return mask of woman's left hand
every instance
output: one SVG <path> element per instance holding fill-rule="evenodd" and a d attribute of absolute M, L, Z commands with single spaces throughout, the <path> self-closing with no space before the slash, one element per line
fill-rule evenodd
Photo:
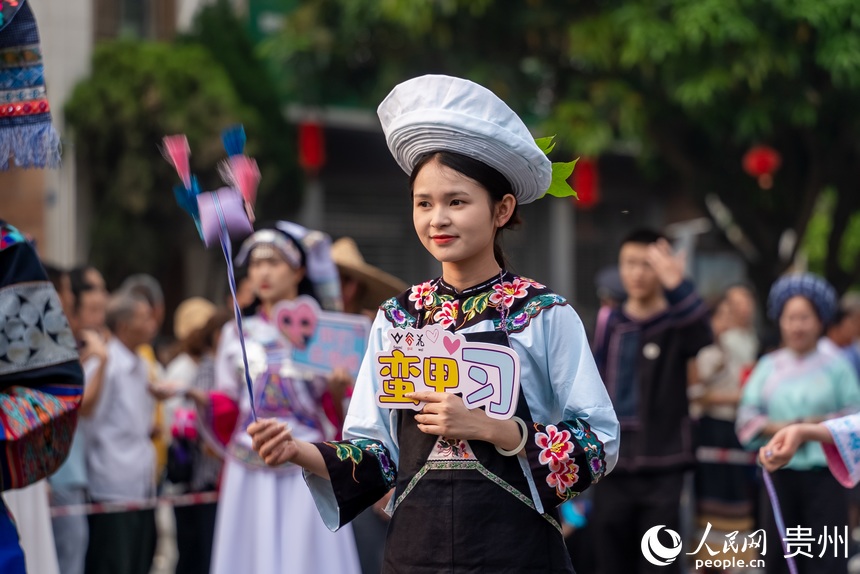
<path fill-rule="evenodd" d="M 453 439 L 468 440 L 486 440 L 488 428 L 491 420 L 481 409 L 468 409 L 460 396 L 451 393 L 429 392 L 413 392 L 404 396 L 426 403 L 415 417 L 419 430 L 425 433 Z"/>

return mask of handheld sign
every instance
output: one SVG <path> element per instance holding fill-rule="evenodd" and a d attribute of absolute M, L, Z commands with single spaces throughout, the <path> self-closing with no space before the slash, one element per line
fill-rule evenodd
<path fill-rule="evenodd" d="M 327 374 L 339 367 L 345 368 L 355 379 L 366 350 L 371 325 L 369 319 L 363 316 L 322 310 L 313 298 L 306 296 L 301 296 L 291 301 L 282 301 L 273 307 L 272 316 L 280 332 L 290 342 L 292 362 L 322 374 Z"/>
<path fill-rule="evenodd" d="M 493 344 L 470 342 L 462 335 L 450 332 L 437 326 L 429 326 L 421 329 L 399 328 L 390 329 L 387 333 L 386 349 L 375 355 L 375 370 L 381 381 L 380 389 L 377 395 L 377 403 L 381 408 L 421 410 L 423 403 L 404 397 L 409 392 L 426 391 L 460 393 L 467 408 L 485 407 L 487 416 L 498 419 L 509 419 L 516 411 L 520 388 L 520 367 L 518 355 L 510 348 Z"/>

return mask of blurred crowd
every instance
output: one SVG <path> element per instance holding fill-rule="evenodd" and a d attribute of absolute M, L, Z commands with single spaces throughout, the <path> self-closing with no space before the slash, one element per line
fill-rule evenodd
<path fill-rule="evenodd" d="M 770 292 L 768 314 L 779 331 L 770 330 L 749 284 L 731 284 L 717 300 L 703 302 L 684 273 L 683 263 L 659 233 L 639 231 L 622 241 L 618 265 L 596 277 L 602 307 L 592 334 L 594 354 L 622 424 L 622 449 L 618 467 L 598 488 L 562 506 L 562 520 L 574 564 L 579 572 L 647 572 L 638 557 L 641 532 L 654 525 L 669 524 L 681 532 L 687 560 L 674 564 L 681 571 L 696 558 L 713 558 L 716 551 L 745 560 L 761 556 L 766 533 L 769 563 L 777 562 L 779 537 L 755 462 L 755 450 L 788 422 L 818 421 L 860 409 L 860 297 L 850 293 L 838 301 L 826 281 L 810 274 L 784 277 Z M 58 472 L 23 496 L 7 493 L 25 548 L 53 537 L 55 557 L 42 545 L 33 555 L 48 565 L 33 571 L 73 573 L 122 571 L 146 574 L 159 564 L 180 573 L 210 573 L 218 503 L 211 500 L 175 506 L 167 526 L 144 501 L 181 494 L 219 492 L 226 444 L 200 421 L 213 406 L 209 397 L 216 387 L 216 353 L 223 330 L 233 322 L 232 299 L 217 304 L 196 296 L 182 302 L 168 319 L 161 285 L 150 275 L 132 275 L 110 293 L 100 272 L 90 265 L 67 270 L 46 266 L 80 349 L 86 380 L 78 427 L 70 454 Z M 788 469 L 774 474 L 788 524 L 813 527 L 845 521 L 851 534 L 860 524 L 860 495 L 832 484 L 817 445 L 811 445 L 794 457 Z M 345 311 L 371 315 L 378 302 L 406 286 L 364 262 L 351 239 L 336 242 L 331 254 L 338 265 Z M 380 505 L 356 519 L 354 533 L 364 572 L 378 571 L 387 520 Z M 261 286 L 241 276 L 236 295 L 241 308 L 253 308 Z M 28 510 L 50 506 L 81 511 L 56 514 L 50 525 L 28 524 L 47 514 Z M 165 532 L 174 537 L 179 559 L 163 556 Z M 118 504 L 119 511 L 101 512 L 86 504 Z M 847 557 L 828 566 L 830 572 L 844 571 Z"/>

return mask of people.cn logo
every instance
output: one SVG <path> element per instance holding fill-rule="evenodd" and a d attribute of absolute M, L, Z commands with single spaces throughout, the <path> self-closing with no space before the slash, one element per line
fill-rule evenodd
<path fill-rule="evenodd" d="M 665 566 L 674 562 L 682 550 L 682 545 L 681 536 L 676 532 L 662 525 L 658 525 L 649 529 L 644 535 L 641 542 L 641 550 L 646 560 L 652 564 L 658 566 Z M 671 546 L 668 547 L 663 545 L 657 537 L 661 529 L 665 530 L 671 538 Z"/>

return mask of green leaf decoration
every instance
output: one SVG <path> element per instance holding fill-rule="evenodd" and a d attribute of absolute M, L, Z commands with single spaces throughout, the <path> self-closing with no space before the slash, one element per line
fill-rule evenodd
<path fill-rule="evenodd" d="M 461 311 L 467 314 L 474 311 L 477 297 L 468 297 L 463 303 L 461 307 Z"/>
<path fill-rule="evenodd" d="M 556 144 L 554 141 L 556 135 L 540 138 L 535 138 L 535 143 L 541 150 L 545 155 L 547 155 L 552 152 Z"/>
<path fill-rule="evenodd" d="M 483 313 L 487 309 L 490 293 L 484 293 L 478 297 L 475 303 L 475 308 L 478 314 Z"/>
<path fill-rule="evenodd" d="M 557 197 L 571 197 L 578 198 L 576 191 L 571 186 L 568 181 L 579 158 L 570 162 L 552 162 L 552 178 L 550 186 L 544 195 L 551 195 Z"/>
<path fill-rule="evenodd" d="M 342 461 L 351 460 L 354 465 L 360 463 L 363 457 L 363 454 L 361 449 L 351 444 L 345 443 L 326 443 L 335 448 L 337 458 Z"/>
<path fill-rule="evenodd" d="M 552 177 L 550 186 L 544 195 L 551 195 L 557 197 L 571 197 L 578 198 L 577 194 L 567 181 L 570 177 L 578 160 L 579 159 L 569 162 L 552 162 Z M 544 154 L 548 155 L 556 146 L 555 135 L 541 138 L 535 138 L 535 143 Z"/>

